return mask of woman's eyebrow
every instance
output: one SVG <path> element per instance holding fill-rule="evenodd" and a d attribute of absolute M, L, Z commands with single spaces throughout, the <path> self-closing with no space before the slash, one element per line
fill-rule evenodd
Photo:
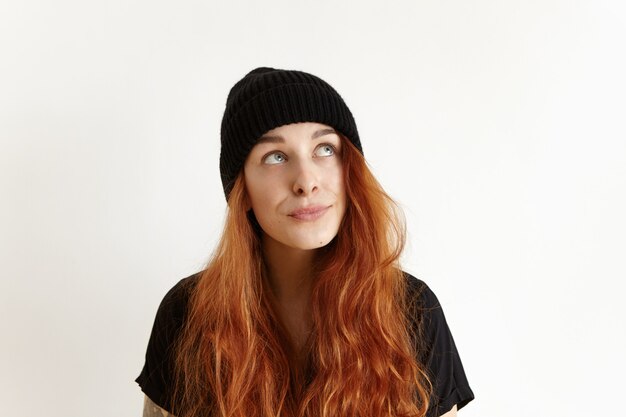
<path fill-rule="evenodd" d="M 268 135 L 263 135 L 257 142 L 257 144 L 266 143 L 286 143 L 283 137 L 279 135 L 274 136 Z M 326 128 L 315 131 L 311 137 L 311 139 L 316 139 L 322 136 L 330 134 L 336 134 L 336 131 L 333 129 Z"/>
<path fill-rule="evenodd" d="M 271 136 L 267 135 L 269 136 L 263 136 L 258 140 L 256 144 L 271 143 L 285 143 L 284 139 L 280 136 Z"/>
<path fill-rule="evenodd" d="M 326 129 L 321 129 L 317 131 L 312 135 L 311 139 L 315 139 L 325 135 L 331 134 L 335 134 L 336 133 L 334 129 L 324 128 Z"/>

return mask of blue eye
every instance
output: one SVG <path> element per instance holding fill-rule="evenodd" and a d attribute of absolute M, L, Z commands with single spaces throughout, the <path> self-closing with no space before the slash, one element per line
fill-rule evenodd
<path fill-rule="evenodd" d="M 277 164 L 283 162 L 284 162 L 285 158 L 283 154 L 276 152 L 274 152 L 264 157 L 263 162 L 269 164 Z"/>
<path fill-rule="evenodd" d="M 335 154 L 335 148 L 332 144 L 324 143 L 326 144 L 322 144 L 317 148 L 320 149 L 324 152 L 321 154 L 318 155 L 320 156 L 331 156 Z"/>

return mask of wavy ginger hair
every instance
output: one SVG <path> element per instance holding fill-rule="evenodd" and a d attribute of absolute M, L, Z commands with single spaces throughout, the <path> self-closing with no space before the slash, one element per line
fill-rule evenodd
<path fill-rule="evenodd" d="M 369 170 L 363 157 L 347 138 L 340 135 L 342 142 L 341 155 L 347 203 L 346 211 L 337 235 L 329 244 L 318 250 L 311 296 L 313 328 L 308 345 L 306 369 L 299 367 L 287 332 L 275 310 L 262 256 L 260 228 L 253 215 L 246 212 L 245 178 L 242 169 L 229 196 L 227 216 L 221 240 L 191 294 L 184 327 L 176 347 L 173 413 L 179 417 L 205 416 L 216 417 L 367 417 L 425 416 L 433 387 L 422 364 L 417 361 L 420 338 L 411 332 L 411 306 L 406 294 L 407 284 L 399 265 L 399 259 L 405 244 L 405 227 L 397 207 Z"/>

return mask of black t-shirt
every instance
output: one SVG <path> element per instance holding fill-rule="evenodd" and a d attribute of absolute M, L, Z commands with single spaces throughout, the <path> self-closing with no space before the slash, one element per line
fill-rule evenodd
<path fill-rule="evenodd" d="M 427 347 L 425 357 L 420 358 L 427 368 L 434 388 L 427 417 L 439 416 L 450 410 L 456 403 L 458 410 L 475 398 L 469 385 L 455 344 L 441 307 L 436 296 L 424 282 L 405 272 L 408 283 L 409 295 L 416 295 L 420 304 L 420 318 L 423 322 L 423 331 L 422 336 Z M 173 379 L 172 365 L 173 361 L 173 348 L 185 318 L 188 297 L 193 286 L 199 280 L 200 272 L 179 281 L 164 297 L 158 309 L 148 344 L 144 366 L 140 374 L 136 379 L 142 390 L 155 404 L 166 410 L 171 410 L 169 397 Z"/>

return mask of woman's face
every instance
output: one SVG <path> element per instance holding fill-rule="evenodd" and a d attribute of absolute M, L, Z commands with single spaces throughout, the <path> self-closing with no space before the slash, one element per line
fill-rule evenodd
<path fill-rule="evenodd" d="M 244 164 L 245 184 L 251 207 L 264 233 L 264 239 L 272 239 L 291 248 L 313 249 L 325 246 L 336 236 L 346 208 L 346 200 L 342 169 L 340 136 L 329 126 L 317 123 L 306 122 L 286 125 L 270 130 L 261 137 L 248 156 Z"/>

